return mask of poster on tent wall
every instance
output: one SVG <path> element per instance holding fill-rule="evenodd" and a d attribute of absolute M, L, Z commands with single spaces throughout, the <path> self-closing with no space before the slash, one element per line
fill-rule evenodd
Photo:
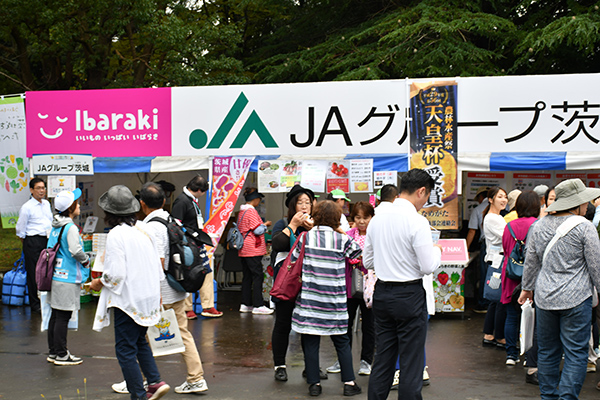
<path fill-rule="evenodd" d="M 533 190 L 536 186 L 541 185 L 545 185 L 549 187 L 553 185 L 553 178 L 551 173 L 513 173 L 513 189 L 518 189 L 522 191 L 529 191 Z M 510 192 L 512 189 L 506 188 L 507 192 Z"/>
<path fill-rule="evenodd" d="M 29 181 L 29 162 L 25 155 L 26 138 L 25 113 L 23 100 L 20 96 L 0 99 L 0 211 L 3 228 L 15 228 L 20 207 L 30 198 Z"/>
<path fill-rule="evenodd" d="M 598 173 L 588 173 L 586 177 L 587 179 L 587 186 L 594 188 L 600 188 L 600 174 Z M 586 180 L 581 180 L 585 182 L 586 184 Z"/>
<path fill-rule="evenodd" d="M 351 167 L 350 168 L 350 192 L 355 193 L 369 193 L 373 191 L 372 179 L 373 175 L 373 159 L 357 159 L 355 160 L 350 160 Z"/>
<path fill-rule="evenodd" d="M 381 189 L 384 186 L 388 184 L 397 185 L 397 171 L 374 171 L 374 189 L 377 190 Z"/>
<path fill-rule="evenodd" d="M 470 219 L 471 211 L 480 204 L 475 200 L 475 196 L 478 190 L 483 187 L 491 187 L 498 186 L 502 188 L 507 188 L 506 174 L 502 172 L 468 172 L 466 178 L 465 183 L 465 187 L 463 190 L 463 197 L 465 198 L 463 219 L 466 220 Z"/>
<path fill-rule="evenodd" d="M 326 177 L 326 192 L 329 193 L 333 190 L 337 189 L 342 190 L 346 193 L 350 192 L 349 176 L 350 160 L 339 159 L 341 160 L 332 161 L 328 163 Z"/>
<path fill-rule="evenodd" d="M 215 157 L 213 160 L 213 175 L 209 218 L 204 225 L 204 231 L 211 236 L 214 246 L 209 249 L 209 254 L 213 254 L 223 232 L 232 213 L 247 176 L 250 166 L 254 160 L 254 157 Z"/>
<path fill-rule="evenodd" d="M 459 228 L 457 178 L 457 87 L 456 82 L 451 81 L 439 82 L 412 82 L 410 89 L 410 110 L 411 114 L 410 133 L 411 168 L 419 168 L 427 171 L 435 181 L 435 185 L 427 202 L 419 213 L 427 217 L 433 227 L 442 230 Z"/>
<path fill-rule="evenodd" d="M 590 187 L 593 180 L 595 179 L 592 177 L 597 174 L 581 172 L 582 173 L 571 173 L 557 172 L 553 185 L 555 185 L 565 180 L 570 179 L 581 179 L 584 184 L 590 180 Z M 592 187 L 598 187 L 597 185 Z M 548 185 L 549 187 L 552 185 Z"/>
<path fill-rule="evenodd" d="M 327 161 L 315 160 L 304 160 L 303 163 L 303 169 L 301 179 L 301 186 L 309 189 L 316 193 L 325 193 L 325 179 L 327 168 Z"/>

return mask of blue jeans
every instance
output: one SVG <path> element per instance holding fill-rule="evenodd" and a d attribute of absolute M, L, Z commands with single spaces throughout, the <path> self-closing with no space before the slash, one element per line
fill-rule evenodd
<path fill-rule="evenodd" d="M 161 381 L 159 372 L 152 354 L 152 352 L 146 338 L 147 327 L 141 326 L 136 323 L 124 312 L 117 308 L 113 308 L 114 312 L 114 321 L 115 343 L 116 356 L 120 365 L 132 400 L 147 399 L 140 370 L 143 372 L 149 384 L 157 383 Z"/>
<path fill-rule="evenodd" d="M 506 310 L 506 319 L 504 329 L 505 336 L 506 342 L 506 349 L 507 357 L 512 359 L 517 360 L 519 354 L 517 348 L 517 342 L 519 339 L 519 313 L 512 304 L 501 304 Z"/>
<path fill-rule="evenodd" d="M 588 353 L 588 343 L 590 336 L 591 315 L 592 309 L 592 297 L 574 308 L 563 310 L 544 310 L 538 307 L 536 309 L 536 318 L 538 341 L 538 370 L 539 385 L 542 399 L 577 399 L 586 376 Z M 562 375 L 560 371 L 560 365 L 563 352 L 565 356 Z"/>

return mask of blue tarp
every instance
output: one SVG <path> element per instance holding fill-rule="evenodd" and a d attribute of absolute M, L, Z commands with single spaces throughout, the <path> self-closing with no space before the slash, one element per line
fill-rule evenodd
<path fill-rule="evenodd" d="M 491 153 L 489 163 L 490 171 L 512 171 L 535 170 L 566 170 L 566 152 L 517 152 L 513 153 Z"/>
<path fill-rule="evenodd" d="M 154 157 L 117 157 L 115 158 L 101 157 L 94 159 L 94 173 L 132 173 L 151 172 L 151 164 Z"/>

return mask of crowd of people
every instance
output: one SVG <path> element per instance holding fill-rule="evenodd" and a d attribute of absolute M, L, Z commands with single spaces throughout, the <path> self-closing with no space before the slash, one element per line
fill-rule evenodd
<path fill-rule="evenodd" d="M 352 343 L 354 322 L 360 309 L 362 335 L 357 374 L 369 376 L 368 399 L 385 399 L 394 388 L 402 399 L 421 399 L 421 389 L 429 380 L 425 356 L 427 322 L 434 309 L 432 274 L 440 265 L 443 247 L 434 242 L 428 220 L 418 212 L 428 199 L 435 182 L 424 170 L 414 169 L 403 176 L 399 187 L 387 184 L 380 190 L 378 206 L 362 201 L 352 205 L 349 222 L 342 211 L 351 201 L 342 190 L 334 190 L 321 202 L 311 190 L 296 184 L 285 196 L 286 215 L 273 225 L 271 258 L 276 280 L 284 262 L 293 263 L 302 256 L 300 290 L 284 298 L 272 297 L 273 309 L 263 301 L 263 257 L 266 253 L 265 234 L 272 223 L 262 219 L 256 209 L 264 196 L 255 188 L 246 188 L 236 223 L 244 242 L 239 252 L 243 273 L 240 313 L 273 314 L 272 349 L 275 381 L 287 382 L 286 358 L 291 330 L 300 334 L 309 394 L 318 397 L 322 392 L 321 381 L 331 373 L 340 373 L 345 397 L 363 392 L 355 381 Z M 600 243 L 597 227 L 600 217 L 600 189 L 586 188 L 579 179 L 569 179 L 552 188 L 539 187 L 532 191 L 506 191 L 501 187 L 481 188 L 475 196 L 479 204 L 472 212 L 468 227 L 467 244 L 480 244 L 481 260 L 476 311 L 485 312 L 482 343 L 484 347 L 505 349 L 507 367 L 520 364 L 519 331 L 521 304 L 532 301 L 536 310 L 534 341 L 526 353 L 526 382 L 538 385 L 543 398 L 577 398 L 587 371 L 595 371 L 599 336 L 595 318 L 600 280 Z M 197 175 L 183 188 L 170 213 L 163 209 L 167 197 L 159 183 L 144 183 L 137 199 L 127 187 L 116 184 L 99 198 L 98 206 L 105 212 L 104 222 L 109 228 L 102 276 L 91 280 L 91 290 L 101 291 L 92 329 L 99 331 L 113 323 L 116 355 L 125 380 L 111 386 L 118 393 L 129 393 L 132 399 L 159 399 L 171 389 L 161 378 L 146 337 L 148 327 L 158 324 L 162 310 L 174 310 L 185 349 L 182 355 L 188 373 L 183 383 L 175 388 L 175 393 L 201 393 L 208 390 L 198 349 L 188 327 L 188 321 L 195 318 L 189 293 L 182 292 L 167 279 L 171 255 L 167 222 L 175 219 L 195 238 L 205 224 L 197 201 L 208 189 L 208 181 Z M 88 279 L 90 260 L 73 219 L 79 215 L 81 190 L 63 191 L 54 199 L 55 216 L 49 211 L 44 182 L 37 178 L 30 181 L 32 198 L 22 208 L 16 235 L 22 238 L 27 269 L 34 268 L 40 250 L 60 244 L 51 290 L 42 304 L 38 298 L 34 272 L 30 274 L 31 310 L 49 306 L 47 361 L 56 365 L 77 365 L 84 362 L 67 348 L 68 323 L 73 312 L 79 309 L 80 285 Z M 199 291 L 205 318 L 223 316 L 215 307 L 211 271 Z M 338 359 L 324 370 L 319 363 L 320 336 L 330 336 Z M 526 246 L 521 278 L 506 273 L 517 246 Z M 355 294 L 355 276 L 363 276 L 364 286 Z"/>
<path fill-rule="evenodd" d="M 569 179 L 553 187 L 541 185 L 529 191 L 514 190 L 508 193 L 500 187 L 480 188 L 475 196 L 479 204 L 472 212 L 469 224 L 468 243 L 473 245 L 476 234 L 480 232 L 481 263 L 477 311 L 486 313 L 483 329 L 482 346 L 506 350 L 506 366 L 511 367 L 521 362 L 519 355 L 525 353 L 524 365 L 527 369 L 525 382 L 539 386 L 542 399 L 577 399 L 587 372 L 595 372 L 598 355 L 598 328 L 596 324 L 597 290 L 600 280 L 599 258 L 600 242 L 597 227 L 600 220 L 600 189 L 587 188 L 580 179 Z M 535 309 L 532 346 L 519 351 L 519 342 L 521 306 L 530 301 Z M 515 247 L 524 245 L 521 276 L 515 275 L 514 267 Z M 494 271 L 499 271 L 500 285 L 494 285 Z M 564 364 L 561 371 L 560 364 L 564 358 Z"/>

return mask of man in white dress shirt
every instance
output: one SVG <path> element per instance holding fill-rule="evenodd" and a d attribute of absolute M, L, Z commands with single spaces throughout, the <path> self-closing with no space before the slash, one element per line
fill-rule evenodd
<path fill-rule="evenodd" d="M 47 240 L 53 218 L 50 203 L 45 199 L 46 193 L 46 186 L 43 180 L 39 178 L 33 178 L 29 184 L 32 197 L 22 206 L 19 213 L 19 218 L 16 227 L 16 234 L 21 239 L 23 246 L 23 251 L 25 262 L 25 268 L 27 272 L 27 286 L 29 294 L 30 305 L 32 312 L 40 312 L 40 303 L 37 293 L 37 286 L 35 278 L 36 263 L 42 250 L 47 247 Z"/>
<path fill-rule="evenodd" d="M 377 211 L 369 225 L 363 253 L 363 262 L 367 268 L 374 269 L 378 279 L 375 288 L 373 306 L 375 319 L 376 353 L 369 384 L 368 400 L 386 400 L 392 384 L 396 361 L 400 357 L 400 380 L 398 390 L 398 399 L 422 399 L 421 394 L 423 379 L 424 351 L 427 322 L 427 313 L 425 293 L 422 281 L 424 275 L 432 273 L 439 267 L 441 259 L 441 246 L 433 243 L 429 224 L 426 218 L 418 213 L 429 198 L 434 182 L 427 172 L 419 169 L 412 169 L 401 180 L 399 198 L 393 203 L 383 202 L 377 207 Z"/>

